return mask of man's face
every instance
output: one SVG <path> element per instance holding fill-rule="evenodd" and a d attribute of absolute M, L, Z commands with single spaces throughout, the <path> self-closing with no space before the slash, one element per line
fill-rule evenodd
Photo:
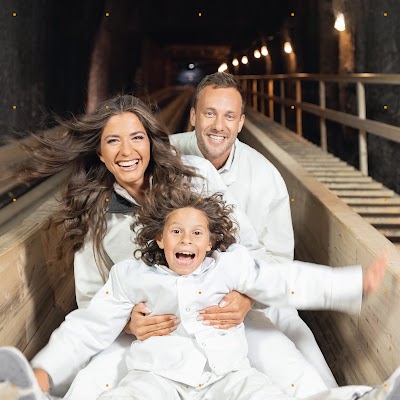
<path fill-rule="evenodd" d="M 228 158 L 232 147 L 237 137 L 243 126 L 245 118 L 241 113 L 242 105 L 242 99 L 240 94 L 235 88 L 214 88 L 211 86 L 206 86 L 200 93 L 195 109 L 191 108 L 191 124 L 195 126 L 197 142 L 202 154 L 218 169 L 224 165 Z"/>

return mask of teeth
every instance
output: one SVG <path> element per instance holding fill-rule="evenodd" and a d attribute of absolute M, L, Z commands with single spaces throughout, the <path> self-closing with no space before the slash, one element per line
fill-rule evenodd
<path fill-rule="evenodd" d="M 209 136 L 213 141 L 222 142 L 225 138 L 222 136 L 209 135 Z"/>
<path fill-rule="evenodd" d="M 131 160 L 133 161 L 118 162 L 118 165 L 122 167 L 130 167 L 134 165 L 137 165 L 139 161 L 140 160 Z"/>

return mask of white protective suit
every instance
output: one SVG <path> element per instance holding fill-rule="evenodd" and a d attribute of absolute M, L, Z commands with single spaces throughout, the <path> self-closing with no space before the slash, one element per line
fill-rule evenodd
<path fill-rule="evenodd" d="M 247 342 L 243 324 L 228 330 L 219 330 L 203 324 L 196 319 L 198 311 L 210 305 L 217 304 L 223 296 L 233 290 L 243 293 L 263 304 L 290 305 L 300 309 L 328 309 L 356 313 L 360 311 L 362 300 L 362 267 L 332 268 L 298 262 L 276 266 L 259 259 L 254 260 L 243 246 L 234 244 L 224 253 L 214 252 L 191 275 L 179 275 L 166 267 L 157 265 L 150 267 L 140 261 L 128 260 L 119 263 L 112 268 L 107 282 L 94 297 L 87 308 L 76 310 L 69 314 L 63 324 L 53 334 L 48 345 L 35 357 L 45 371 L 52 371 L 53 379 L 58 380 L 76 366 L 82 365 L 94 355 L 112 344 L 128 321 L 133 307 L 143 301 L 152 309 L 154 314 L 176 314 L 182 321 L 176 331 L 167 336 L 153 337 L 143 341 L 133 341 L 126 358 L 127 369 L 134 372 L 124 379 L 121 386 L 106 393 L 100 398 L 127 398 L 165 400 L 164 389 L 169 386 L 171 393 L 178 388 L 184 398 L 207 398 L 207 390 L 213 394 L 212 399 L 228 398 L 237 399 L 261 398 L 262 394 L 271 400 L 290 397 L 284 394 L 267 378 L 251 367 L 247 355 Z M 142 379 L 138 379 L 137 371 L 148 371 L 148 376 L 141 374 Z M 140 397 L 137 390 L 143 390 L 147 397 Z M 223 379 L 224 383 L 213 388 L 214 384 Z M 229 393 L 229 386 L 235 394 Z M 220 397 L 225 393 L 228 397 Z M 148 384 L 145 390 L 147 376 Z"/>

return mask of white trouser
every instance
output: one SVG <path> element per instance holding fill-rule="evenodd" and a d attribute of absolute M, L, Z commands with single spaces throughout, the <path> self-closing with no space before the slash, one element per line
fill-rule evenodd
<path fill-rule="evenodd" d="M 296 347 L 310 364 L 315 367 L 328 388 L 334 388 L 338 386 L 336 381 L 319 347 L 311 330 L 300 317 L 297 310 L 292 307 L 272 307 L 265 308 L 265 314 L 278 329 L 282 332 L 294 343 Z"/>
<path fill-rule="evenodd" d="M 266 375 L 288 395 L 304 398 L 318 392 L 327 390 L 327 386 L 323 381 L 317 371 L 302 355 L 293 343 L 273 325 L 269 319 L 265 317 L 264 313 L 259 311 L 250 311 L 245 320 L 246 334 L 249 347 L 249 358 L 252 366 Z M 96 399 L 100 393 L 107 389 L 116 387 L 118 383 L 128 372 L 125 363 L 125 356 L 134 337 L 122 334 L 109 348 L 95 356 L 90 362 L 86 368 L 79 372 L 65 398 L 69 400 Z M 307 334 L 307 340 L 314 342 L 309 347 L 316 347 L 325 365 L 325 361 L 310 331 L 294 309 L 295 316 L 292 311 L 286 311 L 291 318 L 279 319 L 274 314 L 275 320 L 279 323 L 285 322 L 286 327 L 293 323 L 298 327 L 305 327 L 297 337 L 304 339 L 304 330 Z M 316 368 L 322 368 L 320 363 Z"/>
<path fill-rule="evenodd" d="M 209 385 L 205 384 L 204 387 L 199 387 L 195 388 L 161 377 L 150 372 L 134 370 L 130 371 L 126 377 L 122 380 L 117 388 L 104 392 L 99 398 L 99 400 L 120 400 L 124 399 L 137 400 L 248 400 L 287 399 L 286 395 L 264 375 L 253 368 L 249 368 L 229 373 L 220 380 L 215 381 Z"/>

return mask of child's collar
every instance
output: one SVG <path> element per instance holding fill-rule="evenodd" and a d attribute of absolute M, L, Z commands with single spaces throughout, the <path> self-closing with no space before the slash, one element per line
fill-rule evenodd
<path fill-rule="evenodd" d="M 195 275 L 200 275 L 206 272 L 215 262 L 214 258 L 206 257 L 204 260 L 196 270 L 191 273 L 186 275 L 182 275 L 178 274 L 170 269 L 166 266 L 162 265 L 155 265 L 155 267 L 169 273 L 170 274 L 178 276 L 184 276 L 186 277 Z"/>

